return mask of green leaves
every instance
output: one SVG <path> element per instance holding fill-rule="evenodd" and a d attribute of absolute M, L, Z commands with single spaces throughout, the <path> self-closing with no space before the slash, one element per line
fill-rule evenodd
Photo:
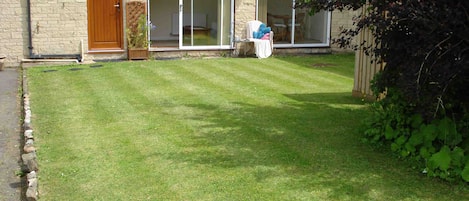
<path fill-rule="evenodd" d="M 381 138 L 381 144 L 390 144 L 392 150 L 404 157 L 414 157 L 420 163 L 426 163 L 429 175 L 441 177 L 447 179 L 463 179 L 468 181 L 469 136 L 469 96 L 465 95 L 468 85 L 469 69 L 467 65 L 469 54 L 460 54 L 467 51 L 467 35 L 469 28 L 466 21 L 456 21 L 452 19 L 467 19 L 467 9 L 469 5 L 469 1 L 430 0 L 426 1 L 400 1 L 396 4 L 389 1 L 369 1 L 356 27 L 343 32 L 346 38 L 350 39 L 360 34 L 362 30 L 370 30 L 376 43 L 372 45 L 361 44 L 361 48 L 385 63 L 387 67 L 375 76 L 372 82 L 372 88 L 375 95 L 386 91 L 386 97 L 377 102 L 381 105 L 383 114 L 376 119 L 374 125 L 384 124 L 378 129 L 382 132 L 375 135 Z M 339 40 L 339 45 L 348 43 Z M 354 4 L 346 0 L 349 5 Z M 331 5 L 325 2 L 321 4 Z"/>
<path fill-rule="evenodd" d="M 465 166 L 465 167 L 461 173 L 462 178 L 467 182 L 469 182 L 469 159 L 468 161 Z"/>
<path fill-rule="evenodd" d="M 437 127 L 433 124 L 425 125 L 427 124 L 422 124 L 420 128 L 420 133 L 422 133 L 423 137 L 423 141 L 426 142 L 431 142 L 435 140 L 438 134 L 437 131 L 436 133 Z"/>
<path fill-rule="evenodd" d="M 451 151 L 448 146 L 444 146 L 439 152 L 431 156 L 430 160 L 429 161 L 429 166 L 433 169 L 438 168 L 441 170 L 446 171 L 449 169 L 451 161 Z"/>
<path fill-rule="evenodd" d="M 440 151 L 432 155 L 429 160 L 427 167 L 430 176 L 438 176 L 445 179 L 449 180 L 453 180 L 459 177 L 464 181 L 469 182 L 469 156 L 465 156 L 463 148 L 455 147 L 452 151 L 448 146 L 444 145 Z"/>
<path fill-rule="evenodd" d="M 410 157 L 418 161 L 417 164 L 426 164 L 424 168 L 427 170 L 429 176 L 439 177 L 448 180 L 461 179 L 459 180 L 469 181 L 469 153 L 465 152 L 466 147 L 463 142 L 466 138 L 463 134 L 465 130 L 457 128 L 459 127 L 468 129 L 463 125 L 458 125 L 455 120 L 447 117 L 434 120 L 429 123 L 425 122 L 421 115 L 411 115 L 404 113 L 410 108 L 404 104 L 396 103 L 392 103 L 385 107 L 381 105 L 375 114 L 374 119 L 376 122 L 369 123 L 373 126 L 366 131 L 366 135 L 374 144 L 384 144 L 388 142 L 392 151 L 396 153 L 401 157 Z"/>
<path fill-rule="evenodd" d="M 438 122 L 438 139 L 442 140 L 447 144 L 452 146 L 456 146 L 458 144 L 462 141 L 462 135 L 457 131 L 456 127 L 456 123 L 447 117 L 444 118 Z"/>
<path fill-rule="evenodd" d="M 147 48 L 149 44 L 148 39 L 148 28 L 146 16 L 142 14 L 138 19 L 137 24 L 132 24 L 134 25 L 127 28 L 126 27 L 127 42 L 128 48 Z"/>
<path fill-rule="evenodd" d="M 392 139 L 394 139 L 398 134 L 388 123 L 385 128 L 385 137 L 387 140 Z"/>

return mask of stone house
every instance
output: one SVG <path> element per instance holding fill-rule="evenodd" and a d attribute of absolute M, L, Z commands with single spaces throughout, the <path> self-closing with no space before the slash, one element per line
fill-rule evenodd
<path fill-rule="evenodd" d="M 2 7 L 0 11 L 0 54 L 6 56 L 5 66 L 20 66 L 22 62 L 50 61 L 67 59 L 73 61 L 127 59 L 127 48 L 125 35 L 127 3 L 137 1 L 144 3 L 150 26 L 149 33 L 150 46 L 149 50 L 152 57 L 230 55 L 234 52 L 246 47 L 246 44 L 238 43 L 237 39 L 246 38 L 246 23 L 251 20 L 260 20 L 272 28 L 275 34 L 274 41 L 274 54 L 303 53 L 328 53 L 334 48 L 330 42 L 331 37 L 337 35 L 340 27 L 351 27 L 353 13 L 340 13 L 323 11 L 311 16 L 303 10 L 291 8 L 296 0 L 0 0 Z"/>

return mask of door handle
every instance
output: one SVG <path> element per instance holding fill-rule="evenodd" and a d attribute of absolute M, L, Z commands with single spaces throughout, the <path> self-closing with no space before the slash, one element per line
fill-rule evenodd
<path fill-rule="evenodd" d="M 117 2 L 117 3 L 113 5 L 117 10 L 117 12 L 120 12 L 120 2 Z"/>

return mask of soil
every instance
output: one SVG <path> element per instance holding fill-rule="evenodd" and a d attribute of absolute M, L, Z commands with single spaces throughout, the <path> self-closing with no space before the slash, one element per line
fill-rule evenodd
<path fill-rule="evenodd" d="M 20 74 L 18 68 L 6 68 L 2 71 L 0 71 L 0 201 L 16 201 L 23 200 L 22 192 L 25 186 L 26 186 L 24 179 L 16 175 L 21 172 L 21 150 L 22 138 L 20 122 L 21 108 L 20 102 L 21 98 L 19 89 L 20 83 Z"/>

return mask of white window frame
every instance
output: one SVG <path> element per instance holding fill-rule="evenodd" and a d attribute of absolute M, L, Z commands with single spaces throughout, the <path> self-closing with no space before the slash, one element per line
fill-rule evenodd
<path fill-rule="evenodd" d="M 183 43 L 183 34 L 179 34 L 179 49 L 184 50 L 208 50 L 227 49 L 231 49 L 232 47 L 231 40 L 226 44 L 222 44 L 223 38 L 225 37 L 223 34 L 223 29 L 221 29 L 221 34 L 220 41 L 220 45 L 208 45 L 188 46 L 184 46 Z M 230 39 L 233 38 L 233 34 L 234 14 L 234 0 L 219 0 L 222 4 L 222 8 L 225 2 L 229 1 L 230 5 L 230 14 L 231 24 L 229 36 Z M 183 26 L 183 0 L 179 0 L 179 33 L 184 33 L 182 32 Z M 221 27 L 223 27 L 224 23 L 223 25 L 224 20 L 222 18 L 219 23 L 221 23 Z M 191 9 L 191 13 L 193 13 L 193 0 L 191 0 L 192 7 Z M 221 10 L 222 14 L 220 15 L 224 16 L 224 11 L 223 9 Z"/>
<path fill-rule="evenodd" d="M 291 43 L 287 44 L 275 44 L 274 42 L 274 47 L 277 48 L 292 48 L 298 47 L 296 48 L 307 47 L 330 47 L 331 35 L 331 20 L 332 12 L 330 11 L 326 11 L 326 21 L 327 19 L 326 26 L 326 33 L 325 42 L 321 43 L 304 43 L 298 44 L 294 43 L 294 40 L 291 40 Z M 256 0 L 256 20 L 259 19 L 259 0 Z M 293 7 L 295 4 L 295 0 L 292 0 L 292 11 L 292 16 L 295 16 L 295 9 L 293 9 Z M 295 39 L 294 38 L 294 32 L 291 32 L 291 38 Z M 292 19 L 292 25 L 295 23 Z M 274 36 L 275 38 L 275 34 L 274 32 Z"/>

